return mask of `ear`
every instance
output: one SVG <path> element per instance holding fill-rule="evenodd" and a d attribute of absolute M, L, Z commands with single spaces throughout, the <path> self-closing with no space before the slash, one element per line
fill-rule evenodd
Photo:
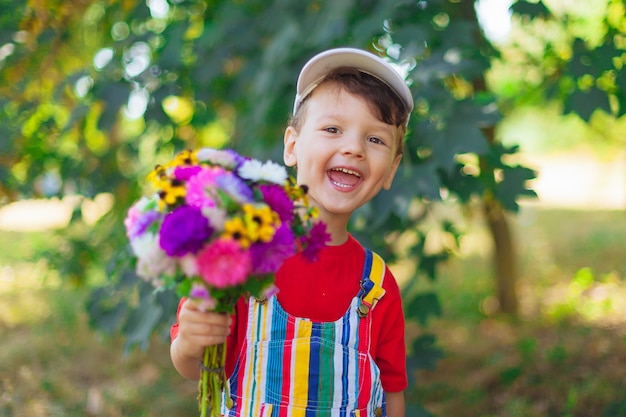
<path fill-rule="evenodd" d="M 296 148 L 297 130 L 292 126 L 288 126 L 285 131 L 284 136 L 284 151 L 283 156 L 284 162 L 286 166 L 295 166 L 297 163 Z"/>
<path fill-rule="evenodd" d="M 384 182 L 383 187 L 385 190 L 389 190 L 391 187 L 394 178 L 402 158 L 402 154 L 398 154 L 395 158 L 392 164 L 392 166 L 387 177 Z"/>

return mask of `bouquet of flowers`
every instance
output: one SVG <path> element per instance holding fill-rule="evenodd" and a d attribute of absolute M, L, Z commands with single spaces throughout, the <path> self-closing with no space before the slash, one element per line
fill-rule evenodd
<path fill-rule="evenodd" d="M 132 205 L 124 222 L 131 247 L 136 257 L 136 271 L 138 276 L 152 283 L 156 288 L 174 288 L 179 296 L 195 299 L 203 309 L 231 313 L 240 296 L 249 295 L 262 298 L 275 292 L 274 275 L 285 259 L 298 252 L 312 261 L 329 238 L 324 223 L 314 221 L 316 209 L 308 206 L 305 186 L 297 186 L 284 167 L 270 161 L 264 162 L 244 157 L 231 150 L 203 148 L 196 151 L 186 150 L 178 154 L 168 164 L 157 166 L 148 177 L 157 190 L 151 197 L 143 197 Z M 225 345 L 206 347 L 202 361 L 199 388 L 199 406 L 202 417 L 207 416 L 207 406 L 211 409 L 211 416 L 220 416 L 222 390 L 224 386 Z"/>

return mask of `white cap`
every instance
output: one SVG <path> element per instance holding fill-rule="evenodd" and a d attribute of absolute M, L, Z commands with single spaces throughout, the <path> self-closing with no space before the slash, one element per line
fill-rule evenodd
<path fill-rule="evenodd" d="M 404 79 L 398 71 L 386 61 L 375 55 L 363 50 L 352 48 L 337 48 L 325 51 L 311 58 L 302 69 L 298 78 L 296 99 L 294 103 L 293 114 L 295 114 L 302 101 L 310 94 L 329 73 L 338 68 L 345 67 L 351 67 L 375 77 L 390 87 L 404 103 L 410 115 L 413 109 L 413 100 L 412 95 Z"/>

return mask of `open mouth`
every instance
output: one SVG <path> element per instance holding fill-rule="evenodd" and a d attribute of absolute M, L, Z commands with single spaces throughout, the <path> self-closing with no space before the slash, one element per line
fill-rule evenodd
<path fill-rule="evenodd" d="M 346 189 L 351 188 L 357 185 L 361 178 L 361 173 L 345 168 L 334 168 L 328 171 L 328 176 L 332 184 L 340 188 L 344 188 Z"/>

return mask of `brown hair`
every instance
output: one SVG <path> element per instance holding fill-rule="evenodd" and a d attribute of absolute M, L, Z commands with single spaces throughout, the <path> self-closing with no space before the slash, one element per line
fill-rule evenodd
<path fill-rule="evenodd" d="M 397 154 L 402 154 L 404 146 L 404 137 L 406 133 L 406 124 L 409 116 L 409 112 L 402 101 L 393 91 L 389 86 L 377 78 L 369 74 L 362 72 L 355 68 L 349 67 L 342 67 L 334 70 L 324 77 L 318 86 L 327 82 L 333 82 L 349 93 L 359 96 L 366 100 L 380 121 L 397 127 L 399 137 L 398 144 Z M 289 125 L 299 130 L 304 123 L 304 119 L 306 112 L 309 95 L 301 103 L 297 109 L 296 114 L 292 115 L 289 121 Z"/>

